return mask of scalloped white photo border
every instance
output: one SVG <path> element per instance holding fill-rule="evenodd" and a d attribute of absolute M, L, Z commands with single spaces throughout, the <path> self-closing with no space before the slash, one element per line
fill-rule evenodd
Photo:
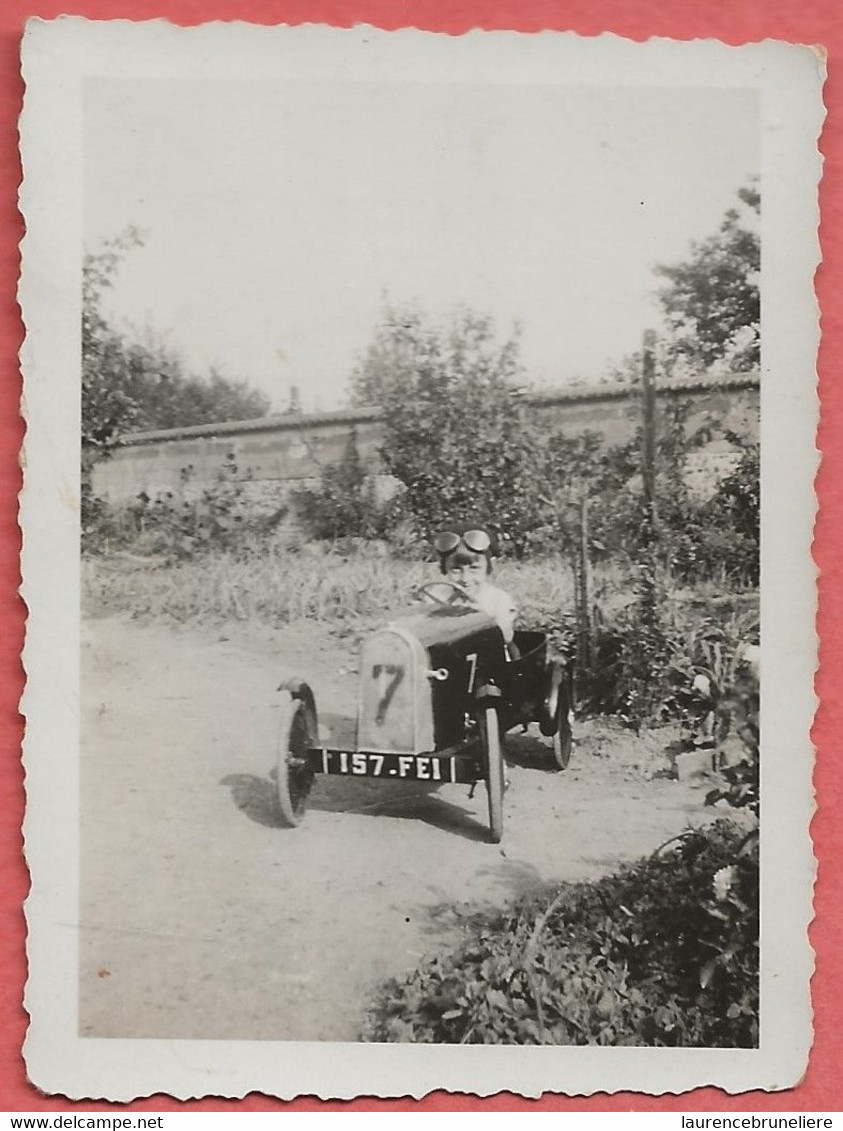
<path fill-rule="evenodd" d="M 631 42 L 609 35 L 588 39 L 569 33 L 472 32 L 460 38 L 408 29 L 390 33 L 362 26 L 344 30 L 315 25 L 271 28 L 238 23 L 179 28 L 161 20 L 141 23 L 66 18 L 29 21 L 22 50 L 26 94 L 20 129 L 24 176 L 20 197 L 26 224 L 20 297 L 27 333 L 21 356 L 24 375 L 23 593 L 29 612 L 25 653 L 26 856 L 33 880 L 27 905 L 29 977 L 24 1005 L 32 1018 L 24 1051 L 30 1079 L 46 1093 L 124 1101 L 162 1091 L 179 1098 L 206 1096 L 238 1097 L 255 1090 L 286 1099 L 309 1094 L 326 1098 L 421 1096 L 437 1088 L 485 1096 L 506 1090 L 534 1097 L 546 1091 L 575 1095 L 628 1090 L 659 1094 L 712 1084 L 731 1092 L 793 1087 L 805 1071 L 813 1032 L 809 988 L 814 959 L 808 940 L 815 864 L 808 828 L 814 810 L 810 732 L 814 710 L 816 575 L 810 552 L 815 511 L 818 315 L 812 280 L 819 261 L 817 189 L 822 167 L 817 142 L 823 120 L 823 50 L 771 41 L 732 48 L 712 40 Z M 302 1042 L 134 1040 L 80 1038 L 77 1033 L 79 658 L 80 651 L 79 462 L 83 88 L 90 76 L 149 81 L 173 76 L 224 80 L 242 77 L 356 81 L 752 88 L 761 94 L 762 192 L 762 952 L 761 1036 L 759 1049 L 688 1049 L 335 1044 Z"/>

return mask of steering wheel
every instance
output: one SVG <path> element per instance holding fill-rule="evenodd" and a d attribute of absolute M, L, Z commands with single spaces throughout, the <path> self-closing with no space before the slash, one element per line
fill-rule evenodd
<path fill-rule="evenodd" d="M 427 597 L 442 607 L 450 607 L 456 603 L 458 598 L 465 602 L 471 603 L 471 599 L 465 587 L 460 583 L 444 577 L 442 580 L 428 583 L 416 587 L 416 593 L 422 596 Z M 444 598 L 434 591 L 443 586 L 449 587 L 452 591 L 450 597 Z"/>

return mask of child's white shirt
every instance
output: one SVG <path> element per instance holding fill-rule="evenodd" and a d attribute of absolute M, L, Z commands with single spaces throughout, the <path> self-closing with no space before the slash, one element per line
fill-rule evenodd
<path fill-rule="evenodd" d="M 501 629 L 506 643 L 512 642 L 514 631 L 514 623 L 517 612 L 513 599 L 507 592 L 485 581 L 472 599 L 472 603 L 495 620 Z"/>

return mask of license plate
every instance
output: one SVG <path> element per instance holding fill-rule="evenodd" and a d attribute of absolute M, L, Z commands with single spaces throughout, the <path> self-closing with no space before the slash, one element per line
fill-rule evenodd
<path fill-rule="evenodd" d="M 308 760 L 313 770 L 331 775 L 374 777 L 395 780 L 425 781 L 438 783 L 474 780 L 467 773 L 473 773 L 473 766 L 462 765 L 467 759 L 446 756 L 385 754 L 324 749 L 310 751 Z"/>

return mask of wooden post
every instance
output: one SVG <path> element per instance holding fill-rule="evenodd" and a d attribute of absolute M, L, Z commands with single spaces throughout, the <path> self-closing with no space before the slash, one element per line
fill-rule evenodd
<path fill-rule="evenodd" d="M 578 636 L 577 661 L 578 689 L 581 696 L 584 692 L 591 666 L 590 595 L 590 577 L 588 513 L 588 488 L 583 484 L 581 490 L 579 505 L 579 534 L 577 552 L 577 586 L 576 599 Z"/>
<path fill-rule="evenodd" d="M 658 520 L 655 489 L 656 463 L 656 427 L 655 362 L 654 358 L 655 342 L 655 331 L 646 329 L 643 336 L 641 375 L 642 379 L 642 477 L 645 520 L 648 526 L 647 537 L 649 542 L 655 539 Z"/>
<path fill-rule="evenodd" d="M 658 521 L 656 498 L 656 473 L 655 364 L 654 360 L 655 332 L 647 329 L 643 337 L 642 363 L 642 473 L 644 511 L 641 549 L 638 556 L 639 646 L 642 646 L 638 677 L 644 689 L 654 686 L 661 656 L 665 649 L 657 587 Z M 642 713 L 636 720 L 636 729 L 643 719 Z M 643 698 L 647 702 L 647 691 Z"/>

